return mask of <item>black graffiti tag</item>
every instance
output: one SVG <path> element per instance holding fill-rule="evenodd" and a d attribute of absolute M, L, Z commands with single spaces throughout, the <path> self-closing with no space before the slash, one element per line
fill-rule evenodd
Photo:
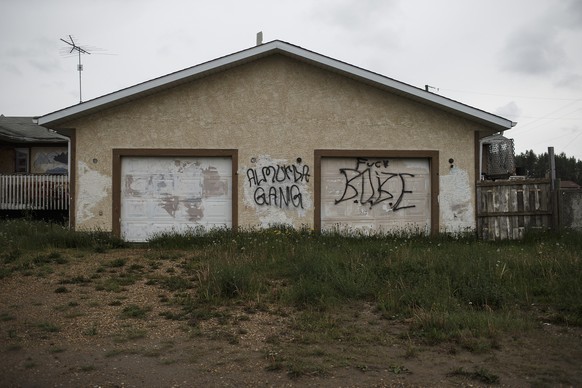
<path fill-rule="evenodd" d="M 301 166 L 291 165 L 271 165 L 260 168 L 251 168 L 247 170 L 247 176 L 249 184 L 249 187 L 260 186 L 264 183 L 268 183 L 273 184 L 277 183 L 290 182 L 296 183 L 305 182 L 309 182 L 310 173 L 309 172 L 309 166 L 305 165 Z"/>
<path fill-rule="evenodd" d="M 357 158 L 355 168 L 342 168 L 339 170 L 345 179 L 344 191 L 340 199 L 334 201 L 336 205 L 343 202 L 353 200 L 354 203 L 358 203 L 372 207 L 380 203 L 391 200 L 396 200 L 388 203 L 393 212 L 404 209 L 415 207 L 415 205 L 401 206 L 405 194 L 413 192 L 406 189 L 406 177 L 414 177 L 414 174 L 404 173 L 395 173 L 384 171 L 389 165 L 389 160 L 370 161 L 364 158 Z M 396 199 L 394 194 L 388 190 L 388 186 L 391 180 L 399 180 L 401 188 Z"/>
<path fill-rule="evenodd" d="M 304 209 L 303 196 L 299 184 L 308 183 L 310 177 L 309 166 L 305 165 L 300 166 L 294 165 L 271 165 L 267 166 L 247 169 L 246 175 L 248 180 L 249 187 L 254 189 L 253 199 L 258 206 L 273 206 L 281 208 L 294 207 Z"/>
<path fill-rule="evenodd" d="M 301 190 L 297 185 L 290 185 L 292 186 L 276 187 L 272 186 L 267 188 L 260 187 L 260 186 L 255 189 L 254 196 L 255 203 L 260 206 L 274 206 L 282 208 L 291 206 L 303 209 L 303 202 Z"/>

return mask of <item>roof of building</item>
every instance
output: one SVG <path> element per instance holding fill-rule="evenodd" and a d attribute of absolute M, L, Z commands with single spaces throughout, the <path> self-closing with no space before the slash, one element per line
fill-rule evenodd
<path fill-rule="evenodd" d="M 271 55 L 276 54 L 284 55 L 357 80 L 422 103 L 442 109 L 480 123 L 496 131 L 508 130 L 513 127 L 516 123 L 504 118 L 467 105 L 373 72 L 364 69 L 279 40 L 276 40 L 241 51 L 154 79 L 72 106 L 47 114 L 38 118 L 38 123 L 42 125 L 55 126 L 66 121 L 103 109 L 117 105 L 185 83 L 190 82 L 196 79 Z"/>
<path fill-rule="evenodd" d="M 0 141 L 11 143 L 60 143 L 67 142 L 68 138 L 35 123 L 33 117 L 17 117 L 0 115 Z"/>
<path fill-rule="evenodd" d="M 560 182 L 560 188 L 565 189 L 579 189 L 582 187 L 576 183 L 576 182 L 568 180 L 564 180 Z"/>

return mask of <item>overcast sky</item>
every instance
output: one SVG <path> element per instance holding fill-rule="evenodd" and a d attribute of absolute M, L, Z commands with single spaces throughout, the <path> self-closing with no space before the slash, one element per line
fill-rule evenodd
<path fill-rule="evenodd" d="M 263 31 L 264 42 L 279 39 L 422 88 L 428 84 L 433 92 L 518 122 L 517 126 L 504 134 L 515 140 L 516 153 L 531 149 L 540 154 L 552 145 L 556 152 L 582 159 L 582 0 L 288 0 L 207 1 L 187 0 L 1 0 L 0 5 L 0 113 L 9 116 L 39 116 L 79 103 L 78 57 L 67 53 L 65 39 L 72 35 L 76 43 L 92 53 L 82 56 L 82 96 L 84 101 L 154 78 L 254 46 L 257 32 Z"/>

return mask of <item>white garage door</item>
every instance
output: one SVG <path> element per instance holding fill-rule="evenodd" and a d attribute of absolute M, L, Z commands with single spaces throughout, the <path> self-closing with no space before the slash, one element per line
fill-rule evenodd
<path fill-rule="evenodd" d="M 430 233 L 431 221 L 431 197 L 430 166 L 428 158 L 333 158 L 321 158 L 321 230 L 336 229 L 342 231 L 354 230 L 391 232 L 412 230 L 427 234 Z"/>
<path fill-rule="evenodd" d="M 156 233 L 164 231 L 183 231 L 201 226 L 207 229 L 214 227 L 230 227 L 232 223 L 232 163 L 230 157 L 155 157 L 125 156 L 121 162 L 121 192 L 120 225 L 121 235 L 126 241 L 143 242 Z"/>

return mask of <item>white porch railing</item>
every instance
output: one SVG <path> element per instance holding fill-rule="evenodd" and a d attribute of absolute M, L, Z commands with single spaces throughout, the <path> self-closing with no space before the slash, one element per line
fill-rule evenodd
<path fill-rule="evenodd" d="M 9 175 L 0 175 L 0 209 L 5 210 L 67 210 L 69 206 L 69 182 L 67 175 L 33 175 L 11 174 Z"/>

